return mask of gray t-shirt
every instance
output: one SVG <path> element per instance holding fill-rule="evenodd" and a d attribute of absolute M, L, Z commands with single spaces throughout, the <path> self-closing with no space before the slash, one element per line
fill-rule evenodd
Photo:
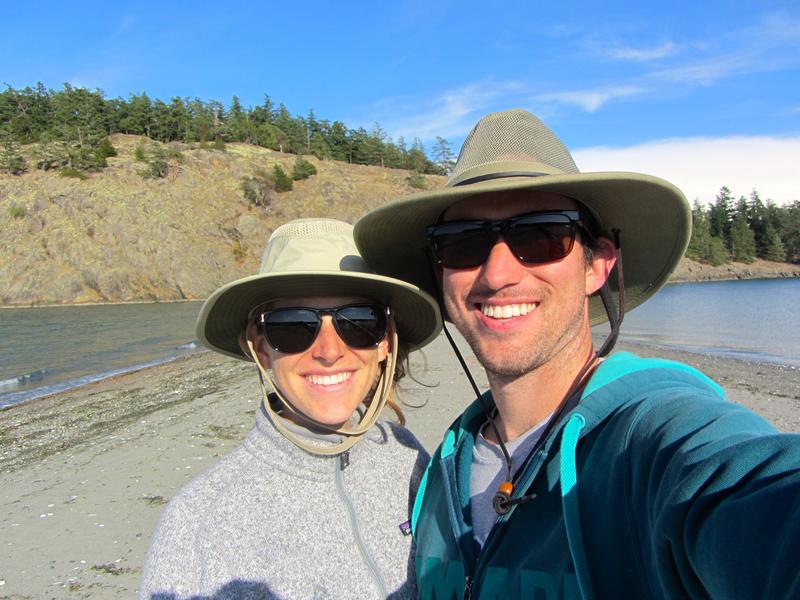
<path fill-rule="evenodd" d="M 493 508 L 493 498 L 499 486 L 507 477 L 506 461 L 499 445 L 486 440 L 481 431 L 473 448 L 470 488 L 471 492 L 470 505 L 474 538 L 482 547 L 489 533 L 499 516 Z M 550 415 L 514 440 L 505 444 L 512 461 L 512 474 L 519 468 L 541 436 L 552 415 Z"/>

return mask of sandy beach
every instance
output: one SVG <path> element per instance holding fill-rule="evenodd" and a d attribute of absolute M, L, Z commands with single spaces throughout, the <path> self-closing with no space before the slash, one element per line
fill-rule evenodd
<path fill-rule="evenodd" d="M 134 598 L 143 559 L 160 512 L 173 494 L 185 483 L 235 447 L 252 426 L 260 396 L 254 366 L 210 353 L 203 353 L 4 410 L 0 414 L 0 598 Z M 617 347 L 646 356 L 662 356 L 693 364 L 718 381 L 731 399 L 755 410 L 784 431 L 800 431 L 800 371 L 791 368 L 622 344 Z M 434 450 L 445 427 L 474 396 L 443 336 L 422 353 L 413 357 L 412 372 L 420 383 L 405 379 L 401 388 L 408 424 L 428 449 Z M 485 375 L 469 352 L 466 356 L 481 389 L 486 387 Z"/>

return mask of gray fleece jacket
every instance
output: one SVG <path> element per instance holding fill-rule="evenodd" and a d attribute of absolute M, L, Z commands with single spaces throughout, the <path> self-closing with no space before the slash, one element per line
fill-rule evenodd
<path fill-rule="evenodd" d="M 416 598 L 413 539 L 399 527 L 407 521 L 420 479 L 429 457 L 411 432 L 394 424 L 379 422 L 350 450 L 333 458 L 307 453 L 287 440 L 272 426 L 262 406 L 257 414 L 256 425 L 239 448 L 185 486 L 168 504 L 160 519 L 145 562 L 139 593 L 139 600 L 216 599 L 315 599 Z"/>

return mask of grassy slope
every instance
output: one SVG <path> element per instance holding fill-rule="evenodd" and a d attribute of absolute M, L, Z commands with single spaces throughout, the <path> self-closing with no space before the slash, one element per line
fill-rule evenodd
<path fill-rule="evenodd" d="M 109 167 L 84 181 L 36 171 L 17 177 L 0 175 L 0 304 L 22 304 L 191 299 L 203 298 L 221 284 L 257 271 L 262 249 L 273 228 L 290 219 L 309 216 L 330 216 L 352 222 L 368 210 L 393 198 L 416 191 L 405 182 L 409 172 L 311 159 L 319 173 L 306 181 L 296 182 L 293 191 L 277 195 L 270 210 L 253 207 L 243 199 L 239 182 L 259 167 L 269 170 L 278 163 L 289 173 L 296 157 L 242 144 L 228 144 L 226 152 L 184 148 L 182 162 L 172 160 L 168 177 L 156 180 L 141 178 L 144 165 L 132 158 L 140 137 L 118 135 L 111 139 L 120 156 L 109 159 Z M 442 186 L 445 178 L 429 176 L 429 187 Z M 26 213 L 20 218 L 12 214 L 21 207 Z"/>
<path fill-rule="evenodd" d="M 228 144 L 226 152 L 181 148 L 183 161 L 172 160 L 169 175 L 163 179 L 145 179 L 139 174 L 145 166 L 133 158 L 141 137 L 118 135 L 111 139 L 120 156 L 109 159 L 109 167 L 84 181 L 61 177 L 58 173 L 33 171 L 18 177 L 0 175 L 0 305 L 201 299 L 225 282 L 257 272 L 261 251 L 272 230 L 287 220 L 307 216 L 332 216 L 352 223 L 366 211 L 389 200 L 416 191 L 406 183 L 407 171 L 311 159 L 319 174 L 296 184 L 293 191 L 277 195 L 269 211 L 247 204 L 239 187 L 242 177 L 252 175 L 257 167 L 269 169 L 279 163 L 289 173 L 296 157 L 242 144 Z M 685 261 L 676 274 L 676 281 L 748 277 L 800 276 L 800 267 L 760 261 L 753 265 L 726 265 L 714 268 Z M 428 187 L 444 186 L 444 177 L 428 176 Z"/>

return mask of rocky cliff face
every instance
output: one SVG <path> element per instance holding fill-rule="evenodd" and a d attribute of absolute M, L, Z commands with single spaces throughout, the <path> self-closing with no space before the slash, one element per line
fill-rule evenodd
<path fill-rule="evenodd" d="M 144 179 L 140 173 L 146 166 L 133 158 L 141 138 L 119 135 L 111 140 L 120 155 L 109 159 L 109 168 L 84 180 L 63 177 L 54 172 L 31 172 L 18 177 L 0 175 L 0 304 L 11 305 L 152 300 L 202 299 L 223 283 L 257 272 L 263 247 L 274 228 L 289 219 L 312 216 L 329 216 L 352 222 L 369 209 L 414 191 L 406 182 L 409 172 L 310 159 L 318 174 L 296 183 L 292 191 L 275 195 L 270 208 L 255 207 L 245 200 L 240 186 L 242 178 L 279 163 L 289 174 L 296 157 L 242 144 L 229 144 L 225 151 L 179 148 L 183 157 L 170 159 L 169 173 L 162 179 Z M 437 187 L 444 184 L 444 178 L 429 176 L 428 186 Z"/>

